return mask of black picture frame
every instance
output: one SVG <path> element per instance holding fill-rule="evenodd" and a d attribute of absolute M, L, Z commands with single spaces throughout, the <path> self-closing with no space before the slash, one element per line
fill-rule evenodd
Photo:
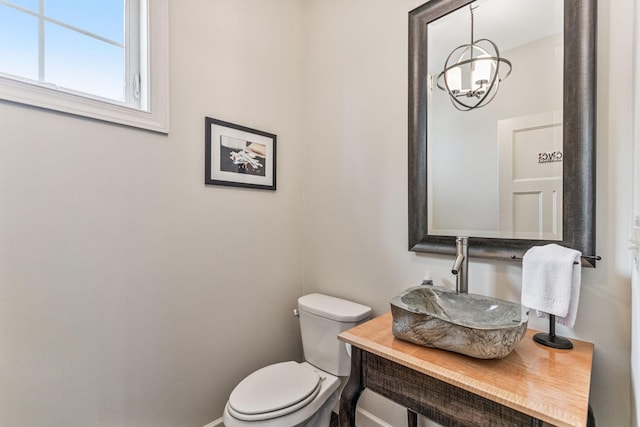
<path fill-rule="evenodd" d="M 276 173 L 277 135 L 209 117 L 205 117 L 205 174 L 204 181 L 205 185 L 216 185 L 268 190 L 276 191 Z"/>

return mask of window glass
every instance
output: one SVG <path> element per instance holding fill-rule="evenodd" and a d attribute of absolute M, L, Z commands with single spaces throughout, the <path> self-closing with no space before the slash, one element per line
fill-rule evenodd
<path fill-rule="evenodd" d="M 0 71 L 9 74 L 34 80 L 38 80 L 38 31 L 37 33 L 38 22 L 36 18 L 27 14 L 19 12 L 8 7 L 0 5 Z"/>
<path fill-rule="evenodd" d="M 124 8 L 124 0 L 103 0 L 99 1 L 75 0 L 46 0 L 45 5 L 45 16 L 65 23 L 116 42 L 122 44 L 124 43 L 124 19 L 125 15 Z"/>
<path fill-rule="evenodd" d="M 125 64 L 124 28 L 125 22 L 124 0 L 81 1 L 77 0 L 39 0 L 44 7 L 44 15 L 39 9 L 33 12 L 14 7 L 17 2 L 8 3 L 4 0 L 0 0 L 0 54 L 0 72 L 10 75 L 54 85 L 60 88 L 81 92 L 93 97 L 104 98 L 139 108 L 137 100 L 125 96 L 125 84 L 132 81 L 134 73 L 139 72 L 137 63 Z M 138 24 L 134 23 L 131 31 L 135 33 Z M 29 6 L 30 1 L 22 1 L 23 6 Z"/>
<path fill-rule="evenodd" d="M 168 0 L 0 0 L 0 99 L 20 104 L 36 106 L 51 110 L 167 133 L 169 121 L 168 94 Z"/>
<path fill-rule="evenodd" d="M 37 0 L 9 0 L 6 2 L 32 11 L 37 11 L 38 9 L 38 5 L 39 1 Z"/>
<path fill-rule="evenodd" d="M 55 24 L 47 23 L 45 29 L 47 36 L 47 42 L 45 46 L 45 81 L 65 88 L 83 92 L 118 101 L 124 102 L 124 49 L 68 29 Z"/>

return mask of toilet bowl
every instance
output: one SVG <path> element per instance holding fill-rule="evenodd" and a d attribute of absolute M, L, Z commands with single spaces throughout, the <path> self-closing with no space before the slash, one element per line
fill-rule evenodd
<path fill-rule="evenodd" d="M 281 362 L 260 369 L 249 375 L 234 388 L 225 407 L 223 418 L 225 427 L 329 427 L 332 411 L 336 405 L 343 385 L 348 377 L 350 370 L 350 356 L 348 347 L 336 338 L 339 333 L 369 319 L 372 309 L 366 306 L 342 299 L 319 294 L 309 294 L 298 299 L 298 310 L 293 310 L 299 318 L 305 361 L 301 363 L 294 361 Z"/>

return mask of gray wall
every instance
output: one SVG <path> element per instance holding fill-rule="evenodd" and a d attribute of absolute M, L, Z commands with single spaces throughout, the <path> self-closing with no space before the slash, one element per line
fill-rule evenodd
<path fill-rule="evenodd" d="M 450 272 L 452 261 L 449 257 L 416 255 L 407 251 L 407 12 L 424 2 L 420 0 L 385 1 L 381 0 L 310 0 L 308 14 L 309 54 L 309 89 L 305 149 L 304 190 L 305 292 L 322 291 L 354 299 L 372 306 L 378 314 L 389 310 L 388 300 L 403 289 L 419 283 L 426 270 L 430 270 L 436 281 L 454 287 L 454 279 Z M 561 333 L 596 343 L 591 395 L 599 426 L 629 426 L 629 399 L 630 259 L 627 244 L 631 228 L 631 187 L 632 93 L 631 89 L 633 0 L 598 1 L 598 99 L 597 252 L 605 258 L 596 269 L 584 269 L 579 313 L 574 330 L 558 329 Z M 521 267 L 514 263 L 471 259 L 469 292 L 488 294 L 516 301 L 520 299 Z M 394 425 L 404 425 L 404 412 L 398 411 L 381 414 L 381 404 L 368 395 L 363 407 Z M 548 327 L 546 322 L 533 318 L 530 326 L 540 329 Z"/>
<path fill-rule="evenodd" d="M 167 136 L 0 103 L 0 418 L 1 426 L 48 425 L 58 427 L 115 426 L 200 427 L 221 416 L 224 404 L 235 383 L 265 363 L 300 357 L 297 323 L 290 312 L 302 290 L 302 260 L 301 103 L 301 44 L 300 40 L 302 9 L 299 0 L 170 1 L 171 93 L 171 134 Z M 278 134 L 278 191 L 274 192 L 204 186 L 204 116 L 209 116 Z"/>
<path fill-rule="evenodd" d="M 196 0 L 170 3 L 171 83 L 171 135 L 166 136 L 0 103 L 0 425 L 200 427 L 220 417 L 229 391 L 249 372 L 268 363 L 300 357 L 297 325 L 289 312 L 302 292 L 321 291 L 372 305 L 378 314 L 388 310 L 388 300 L 400 290 L 417 283 L 427 269 L 443 284 L 453 286 L 449 257 L 415 255 L 407 251 L 407 123 L 407 12 L 421 0 L 272 0 Z M 592 398 L 600 425 L 623 426 L 629 424 L 629 260 L 626 244 L 630 229 L 631 195 L 631 50 L 632 0 L 599 1 L 598 252 L 605 257 L 596 270 L 585 270 L 577 327 L 558 331 L 596 343 Z M 203 186 L 203 117 L 207 115 L 278 134 L 278 192 L 267 192 Z M 470 275 L 471 291 L 519 300 L 521 268 L 516 264 L 473 260 Z M 367 395 L 362 406 L 394 425 L 404 421 L 402 410 Z M 545 328 L 545 323 L 533 318 L 532 327 Z"/>

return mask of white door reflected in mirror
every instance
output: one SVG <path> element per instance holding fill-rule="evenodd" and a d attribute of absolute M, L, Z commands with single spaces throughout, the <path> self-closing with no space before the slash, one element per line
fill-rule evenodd
<path fill-rule="evenodd" d="M 499 154 L 498 160 L 499 180 L 499 223 L 500 237 L 528 239 L 562 240 L 562 197 L 563 193 L 562 180 L 563 175 L 562 160 L 562 115 L 559 111 L 502 120 L 498 122 L 498 132 Z"/>

